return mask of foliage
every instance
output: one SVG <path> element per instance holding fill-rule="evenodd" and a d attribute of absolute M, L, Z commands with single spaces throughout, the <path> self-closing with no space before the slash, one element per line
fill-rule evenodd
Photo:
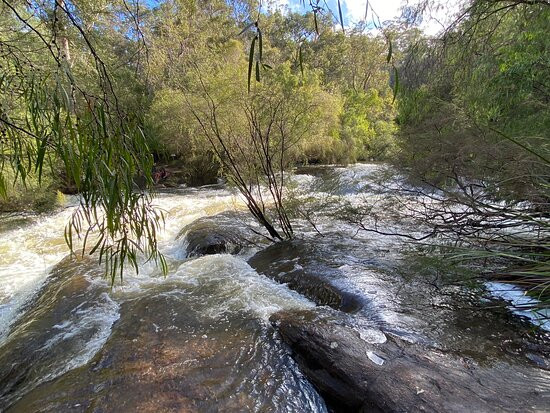
<path fill-rule="evenodd" d="M 362 91 L 349 91 L 346 97 L 342 119 L 342 134 L 344 139 L 353 142 L 351 146 L 355 149 L 352 160 L 384 159 L 391 155 L 395 145 L 394 136 L 397 130 L 394 120 L 393 100 L 392 95 L 380 96 L 378 90 L 371 88 L 368 92 Z"/>
<path fill-rule="evenodd" d="M 149 116 L 152 138 L 174 154 L 176 147 L 186 147 L 188 139 L 177 133 L 168 138 L 166 130 L 153 124 L 170 118 L 174 130 L 193 130 L 194 126 L 188 122 L 189 114 L 168 103 L 164 110 L 175 115 L 173 119 L 167 114 L 159 116 L 159 100 L 167 100 L 164 90 L 193 90 L 199 82 L 196 76 L 197 67 L 202 72 L 212 71 L 222 62 L 232 66 L 238 59 L 246 59 L 246 65 L 240 67 L 222 88 L 227 88 L 250 70 L 250 79 L 244 76 L 252 90 L 257 78 L 264 81 L 276 67 L 289 66 L 294 77 L 308 83 L 315 76 L 317 84 L 315 93 L 318 107 L 326 107 L 310 135 L 294 148 L 292 157 L 294 161 L 306 163 L 346 163 L 358 159 L 381 158 L 388 155 L 385 148 L 390 148 L 393 130 L 393 104 L 388 97 L 391 93 L 388 81 L 387 51 L 383 40 L 357 31 L 345 35 L 333 28 L 331 19 L 326 15 L 317 15 L 317 29 L 321 32 L 317 39 L 312 15 L 293 13 L 285 15 L 278 11 L 247 15 L 242 23 L 235 20 L 224 2 L 210 2 L 202 7 L 192 2 L 185 3 L 168 1 L 161 4 L 145 28 L 151 39 L 151 77 L 154 88 L 154 116 Z M 343 133 L 344 95 L 352 90 L 383 97 L 383 102 L 376 99 L 365 99 L 357 104 L 358 123 L 367 121 L 372 124 L 368 147 L 359 139 L 349 136 L 356 132 L 348 125 L 354 122 L 352 114 L 347 114 L 346 138 Z M 250 15 L 259 18 L 261 29 L 255 26 L 256 20 L 248 20 Z M 178 51 L 166 46 L 174 43 L 181 45 Z M 239 31 L 242 42 L 232 40 Z M 211 17 L 213 9 L 217 12 L 215 22 Z M 200 32 L 194 29 L 201 26 Z"/>
<path fill-rule="evenodd" d="M 394 108 L 386 37 L 345 27 L 338 1 L 336 20 L 317 2 L 310 2 L 311 12 L 303 15 L 264 8 L 262 2 L 239 0 L 166 0 L 156 3 L 120 0 L 29 2 L 1 0 L 0 13 L 0 134 L 0 194 L 13 194 L 9 187 L 34 183 L 55 189 L 63 188 L 81 194 L 81 204 L 66 229 L 66 240 L 73 251 L 79 242 L 83 252 L 98 252 L 112 280 L 129 262 L 135 269 L 141 256 L 165 264 L 156 244 L 156 234 L 162 223 L 162 215 L 153 207 L 152 172 L 156 160 L 180 161 L 187 183 L 207 183 L 223 173 L 244 189 L 267 182 L 276 211 L 274 215 L 259 197 L 255 216 L 273 223 L 272 238 L 292 237 L 292 228 L 283 210 L 284 172 L 298 163 L 348 163 L 358 159 L 385 158 L 393 148 Z M 212 141 L 213 135 L 230 145 L 224 148 L 219 139 Z M 214 118 L 221 121 L 212 128 Z"/>
<path fill-rule="evenodd" d="M 27 177 L 25 184 L 15 181 L 15 185 L 7 185 L 5 197 L 0 200 L 0 212 L 26 212 L 43 213 L 50 212 L 59 206 L 58 197 L 54 178 L 49 174 L 45 174 L 42 178 L 42 182 L 39 183 L 37 179 L 33 177 Z M 3 172 L 4 179 L 9 182 L 14 182 L 15 174 L 7 165 Z"/>
<path fill-rule="evenodd" d="M 414 55 L 416 60 L 403 68 L 408 83 L 404 87 L 400 101 L 399 120 L 401 125 L 400 144 L 402 149 L 399 163 L 409 165 L 421 176 L 454 181 L 455 175 L 471 179 L 480 179 L 492 185 L 496 197 L 544 200 L 546 167 L 538 156 L 548 159 L 547 133 L 550 120 L 548 87 L 550 62 L 548 37 L 545 33 L 550 11 L 548 7 L 520 5 L 489 14 L 484 7 L 482 21 L 475 15 L 459 24 L 453 32 L 447 33 L 447 45 L 443 48 L 424 40 L 410 48 L 409 53 Z M 470 37 L 475 25 L 475 34 Z"/>
<path fill-rule="evenodd" d="M 204 136 L 214 149 L 229 179 L 242 193 L 252 214 L 267 230 L 272 239 L 292 238 L 293 230 L 284 207 L 285 171 L 299 154 L 300 144 L 308 140 L 322 117 L 322 107 L 318 102 L 319 83 L 315 75 L 311 74 L 306 78 L 293 74 L 289 64 L 279 66 L 266 73 L 263 83 L 255 83 L 249 92 L 248 84 L 230 82 L 239 72 L 239 61 L 231 65 L 223 65 L 207 74 L 199 69 L 200 87 L 195 91 L 188 91 L 188 106 L 201 129 Z M 247 64 L 245 57 L 241 55 L 240 62 L 241 68 Z M 239 58 L 230 55 L 228 59 Z M 272 205 L 274 214 L 269 210 Z"/>
<path fill-rule="evenodd" d="M 446 32 L 442 42 L 419 38 L 407 45 L 401 65 L 402 91 L 400 96 L 398 121 L 400 125 L 398 139 L 399 153 L 394 163 L 438 191 L 438 195 L 428 195 L 431 201 L 425 205 L 423 216 L 437 234 L 463 247 L 455 258 L 474 260 L 493 260 L 500 264 L 501 275 L 509 277 L 547 299 L 548 286 L 549 228 L 547 219 L 550 208 L 550 149 L 548 137 L 550 122 L 550 39 L 547 34 L 550 8 L 547 2 L 526 2 L 475 0 L 468 3 L 453 25 Z"/>
<path fill-rule="evenodd" d="M 181 169 L 180 173 L 188 184 L 203 184 L 215 182 L 218 173 L 219 165 L 215 160 L 213 151 L 206 139 L 200 135 L 199 129 L 191 112 L 186 105 L 186 100 L 183 92 L 171 89 L 161 89 L 155 95 L 146 116 L 146 128 L 148 135 L 153 141 L 151 147 L 155 148 L 156 153 L 166 159 L 177 159 Z"/>
<path fill-rule="evenodd" d="M 150 194 L 137 190 L 134 178 L 141 175 L 151 182 L 152 157 L 143 134 L 139 117 L 131 115 L 124 111 L 115 78 L 111 74 L 109 62 L 100 57 L 94 41 L 94 30 L 101 29 L 101 24 L 95 25 L 88 32 L 81 22 L 94 23 L 86 18 L 93 8 L 70 2 L 38 3 L 31 8 L 20 3 L 3 0 L 0 6 L 2 19 L 1 58 L 0 92 L 2 107 L 0 115 L 0 131 L 3 137 L 0 143 L 0 188 L 6 196 L 7 174 L 12 169 L 15 173 L 15 180 L 24 184 L 33 178 L 41 182 L 45 167 L 55 170 L 60 162 L 67 176 L 81 194 L 80 206 L 75 212 L 64 233 L 69 247 L 74 251 L 75 237 L 82 238 L 82 253 L 98 251 L 100 258 L 113 281 L 118 273 L 122 276 L 124 265 L 129 263 L 137 270 L 138 252 L 145 253 L 146 259 L 155 259 L 164 266 L 164 260 L 157 250 L 155 234 L 161 222 L 161 215 L 152 207 Z M 92 232 L 95 236 L 92 246 L 88 250 L 87 239 Z M 130 51 L 140 39 L 126 42 Z M 115 7 L 109 17 L 123 12 Z"/>

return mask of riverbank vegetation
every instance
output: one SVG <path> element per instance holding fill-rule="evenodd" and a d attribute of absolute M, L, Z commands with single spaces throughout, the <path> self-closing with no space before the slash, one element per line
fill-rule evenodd
<path fill-rule="evenodd" d="M 431 1 L 404 8 L 402 18 L 388 23 L 347 25 L 337 11 L 314 3 L 299 12 L 278 8 L 269 2 L 212 0 L 169 0 L 154 2 L 117 0 L 26 2 L 3 0 L 0 4 L 0 140 L 2 209 L 40 209 L 55 202 L 57 191 L 82 193 L 81 205 L 67 228 L 67 241 L 95 230 L 100 234 L 88 250 L 100 251 L 113 277 L 126 261 L 136 267 L 140 251 L 164 264 L 154 239 L 163 217 L 152 205 L 152 185 L 174 174 L 176 184 L 203 185 L 224 177 L 243 194 L 252 213 L 275 240 L 294 236 L 285 199 L 285 171 L 302 164 L 346 164 L 361 161 L 387 161 L 410 180 L 427 201 L 413 212 L 428 234 L 468 250 L 457 255 L 503 261 L 499 268 L 536 286 L 537 292 L 544 295 L 548 288 L 550 128 L 550 42 L 548 34 L 550 7 L 547 1 L 474 0 L 465 2 L 448 27 L 436 37 L 426 35 L 416 26 L 423 11 L 436 7 Z M 26 199 L 39 185 L 48 195 Z"/>
<path fill-rule="evenodd" d="M 329 14 L 303 15 L 268 9 L 255 2 L 197 1 L 172 0 L 153 5 L 127 1 L 103 2 L 54 1 L 30 3 L 3 0 L 1 21 L 2 99 L 1 119 L 3 166 L 1 190 L 12 184 L 6 179 L 11 172 L 15 182 L 41 181 L 46 169 L 60 188 L 69 187 L 82 194 L 82 204 L 66 231 L 70 247 L 74 236 L 87 238 L 88 228 L 101 233 L 92 251 L 99 250 L 109 270 L 128 260 L 137 268 L 137 251 L 147 250 L 150 258 L 163 260 L 156 250 L 155 235 L 162 218 L 151 206 L 151 193 L 144 190 L 156 181 L 153 170 L 154 161 L 179 160 L 180 171 L 186 182 L 210 183 L 225 174 L 242 189 L 258 183 L 259 169 L 268 167 L 237 145 L 242 135 L 251 137 L 247 150 L 257 143 L 256 135 L 264 132 L 264 121 L 274 123 L 268 129 L 274 140 L 284 140 L 284 158 L 269 159 L 270 169 L 277 161 L 277 171 L 296 163 L 321 162 L 350 162 L 388 156 L 392 140 L 394 103 L 388 81 L 383 39 L 358 32 L 346 36 L 336 30 Z M 261 10 L 263 37 L 243 30 Z M 266 214 L 263 202 L 251 199 L 250 209 L 259 219 Z M 358 77 L 355 62 L 360 60 L 370 76 Z M 257 42 L 259 54 L 249 59 L 250 44 Z M 248 64 L 255 66 L 255 79 L 246 78 Z M 280 188 L 273 187 L 273 201 L 280 204 Z M 208 133 L 213 128 L 221 138 L 214 143 Z M 269 108 L 262 106 L 266 98 L 274 104 Z M 278 231 L 272 230 L 270 236 L 280 238 Z M 290 227 L 278 230 L 291 235 Z M 326 45 L 316 41 L 321 34 Z M 248 129 L 259 122 L 255 132 Z M 288 221 L 279 213 L 280 223 Z M 339 56 L 336 66 L 332 57 Z"/>
<path fill-rule="evenodd" d="M 399 101 L 398 165 L 405 166 L 410 176 L 429 185 L 430 192 L 423 191 L 428 199 L 419 212 L 423 220 L 429 223 L 435 235 L 446 239 L 460 248 L 451 252 L 458 258 L 484 261 L 483 269 L 501 277 L 524 285 L 535 295 L 548 299 L 550 238 L 548 215 L 550 211 L 549 173 L 550 169 L 550 41 L 548 34 L 550 4 L 546 2 L 515 2 L 475 1 L 467 5 L 462 13 L 438 40 L 420 39 L 406 49 L 400 68 L 402 86 Z M 496 266 L 487 265 L 487 259 Z"/>

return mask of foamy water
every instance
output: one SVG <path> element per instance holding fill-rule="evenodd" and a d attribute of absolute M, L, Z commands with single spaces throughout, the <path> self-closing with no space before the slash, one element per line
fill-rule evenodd
<path fill-rule="evenodd" d="M 46 279 L 52 267 L 68 254 L 68 248 L 64 239 L 64 228 L 73 212 L 73 208 L 69 208 L 50 216 L 42 216 L 34 218 L 32 224 L 27 224 L 20 228 L 14 229 L 0 233 L 0 342 L 5 335 L 9 325 L 17 315 L 19 309 L 40 286 Z"/>

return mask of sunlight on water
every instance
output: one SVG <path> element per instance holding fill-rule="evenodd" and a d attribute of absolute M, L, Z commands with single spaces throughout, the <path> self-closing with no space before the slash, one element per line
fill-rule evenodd
<path fill-rule="evenodd" d="M 164 353 L 149 353 L 165 347 L 191 376 L 181 380 L 196 380 L 211 391 L 215 386 L 205 367 L 210 362 L 208 357 L 187 358 L 189 353 L 205 351 L 214 359 L 218 356 L 224 365 L 217 367 L 218 380 L 224 383 L 231 378 L 231 386 L 241 386 L 238 380 L 249 381 L 253 395 L 249 395 L 258 406 L 271 406 L 272 401 L 263 392 L 272 392 L 270 397 L 281 397 L 290 411 L 300 411 L 307 405 L 309 411 L 325 411 L 325 406 L 313 389 L 303 382 L 270 326 L 269 317 L 280 310 L 313 309 L 316 305 L 303 295 L 256 271 L 246 260 L 262 247 L 255 244 L 233 255 L 217 254 L 187 259 L 185 234 L 181 230 L 198 219 L 228 211 L 230 231 L 250 224 L 252 218 L 247 214 L 242 222 L 233 219 L 233 212 L 246 212 L 246 206 L 238 195 L 226 189 L 203 188 L 199 189 L 186 188 L 173 192 L 160 193 L 154 202 L 165 214 L 165 227 L 158 235 L 159 247 L 168 259 L 169 271 L 165 277 L 154 263 L 141 263 L 139 275 L 126 268 L 123 281 L 112 286 L 102 278 L 91 260 L 73 263 L 68 260 L 51 270 L 69 253 L 62 233 L 74 209 L 70 207 L 50 216 L 32 217 L 31 222 L 0 232 L 0 343 L 6 355 L 2 361 L 20 357 L 19 365 L 26 365 L 35 356 L 38 362 L 19 376 L 7 376 L 18 390 L 5 395 L 4 402 L 11 403 L 45 385 L 82 370 L 87 371 L 99 359 L 108 366 L 112 357 L 119 357 L 129 371 L 133 371 L 135 360 L 123 358 L 126 346 L 131 348 L 140 363 L 161 362 Z M 358 340 L 383 345 L 390 337 L 379 328 L 388 327 L 404 341 L 417 342 L 432 326 L 429 317 L 435 314 L 412 294 L 412 303 L 403 304 L 408 292 L 400 290 L 406 285 L 393 273 L 402 253 L 402 240 L 369 232 L 358 232 L 355 225 L 322 216 L 316 227 L 328 236 L 322 237 L 305 221 L 295 220 L 302 241 L 313 248 L 288 259 L 290 271 L 299 273 L 308 265 L 338 289 L 360 296 L 364 304 L 354 320 Z M 325 181 L 338 179 L 341 198 L 353 205 L 380 197 L 375 188 L 364 186 L 384 166 L 378 165 L 355 165 L 348 168 L 319 168 L 321 174 L 332 174 L 330 178 L 298 174 L 288 178 L 293 186 L 308 197 L 326 196 L 330 192 Z M 33 305 L 25 305 L 33 296 L 51 315 L 32 311 Z M 375 365 L 383 365 L 386 359 L 371 351 L 367 356 Z M 133 383 L 124 381 L 126 370 L 108 370 L 110 374 L 118 375 L 126 387 Z M 152 369 L 152 377 L 166 380 L 163 370 Z M 446 337 L 458 336 L 461 331 L 452 326 Z M 92 367 L 88 374 L 101 381 L 101 367 L 96 374 Z M 503 284 L 490 283 L 494 295 Z M 25 342 L 27 332 L 34 338 L 30 344 Z M 517 296 L 499 295 L 512 302 Z M 14 333 L 6 339 L 11 326 Z M 22 347 L 29 354 L 19 354 Z M 404 223 L 395 221 L 396 228 Z"/>
<path fill-rule="evenodd" d="M 493 282 L 486 282 L 485 284 L 490 294 L 495 297 L 500 298 L 508 302 L 510 310 L 516 314 L 527 318 L 534 324 L 539 326 L 545 330 L 550 331 L 550 312 L 548 309 L 530 310 L 525 308 L 535 305 L 540 301 L 525 294 L 525 291 L 518 287 L 509 283 Z"/>
<path fill-rule="evenodd" d="M 69 253 L 64 237 L 64 229 L 74 211 L 74 207 L 69 207 L 53 215 L 34 217 L 32 223 L 0 233 L 0 340 L 4 337 L 11 322 L 16 318 L 19 309 L 39 288 L 47 278 L 51 268 Z M 159 235 L 161 249 L 168 254 L 180 245 L 174 242 L 176 236 L 183 226 L 201 217 L 244 206 L 237 196 L 225 190 L 197 190 L 185 195 L 160 194 L 155 203 L 166 214 L 166 225 Z M 153 268 L 145 268 L 145 274 L 148 269 L 152 272 Z"/>

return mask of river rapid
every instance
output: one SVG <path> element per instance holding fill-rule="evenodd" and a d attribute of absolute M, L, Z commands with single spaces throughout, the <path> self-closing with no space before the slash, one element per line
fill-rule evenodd
<path fill-rule="evenodd" d="M 324 217 L 317 219 L 315 228 L 299 218 L 293 222 L 299 238 L 292 243 L 274 247 L 256 233 L 257 225 L 251 220 L 239 195 L 221 186 L 162 190 L 155 202 L 165 211 L 166 226 L 159 236 L 160 248 L 167 258 L 170 272 L 164 277 L 152 263 L 143 264 L 138 275 L 128 271 L 121 282 L 111 288 L 93 259 L 70 259 L 62 231 L 75 207 L 70 206 L 50 216 L 0 217 L 0 411 L 26 412 L 45 411 L 119 411 L 324 412 L 332 408 L 302 371 L 269 319 L 280 311 L 311 311 L 323 304 L 343 311 L 360 338 L 369 343 L 384 343 L 390 335 L 409 343 L 419 343 L 485 367 L 487 382 L 504 374 L 509 376 L 508 389 L 530 389 L 550 401 L 549 344 L 545 321 L 530 320 L 531 314 L 514 314 L 500 298 L 515 299 L 503 292 L 517 288 L 498 283 L 465 285 L 447 281 L 439 269 L 431 269 L 406 254 L 410 244 L 402 238 L 358 231 L 356 226 Z M 311 197 L 321 199 L 337 181 L 340 197 L 352 203 L 380 196 L 367 182 L 385 166 L 368 164 L 339 168 L 305 168 L 292 177 L 294 187 Z M 216 224 L 233 235 L 254 228 L 243 236 L 248 241 L 232 251 L 205 255 L 190 253 L 191 233 L 182 229 L 204 221 L 201 230 L 216 232 Z M 328 299 L 293 284 L 292 277 L 303 280 L 307 271 L 329 287 Z M 332 290 L 352 296 L 350 307 L 331 302 Z M 543 411 L 545 406 L 538 395 L 526 410 Z M 383 365 L 385 359 L 375 352 L 367 356 L 376 365 Z M 415 232 L 397 217 L 393 225 L 403 231 Z M 274 278 L 264 275 L 276 271 Z"/>

